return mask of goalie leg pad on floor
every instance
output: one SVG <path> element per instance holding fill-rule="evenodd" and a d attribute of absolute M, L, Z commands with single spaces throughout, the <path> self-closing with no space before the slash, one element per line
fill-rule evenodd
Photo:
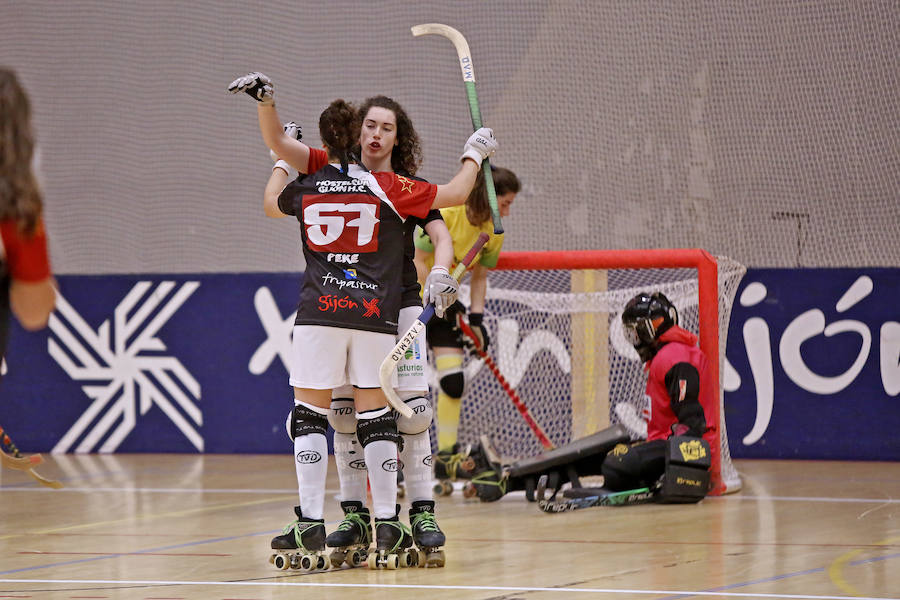
<path fill-rule="evenodd" d="M 528 501 L 534 502 L 536 483 L 541 475 L 547 475 L 553 491 L 569 481 L 575 486 L 580 486 L 579 477 L 589 475 L 600 474 L 600 466 L 607 452 L 617 444 L 630 439 L 622 426 L 615 425 L 561 447 L 513 463 L 500 471 L 496 466 L 488 472 L 473 477 L 478 497 L 484 501 L 495 501 L 509 491 L 525 490 Z"/>
<path fill-rule="evenodd" d="M 710 478 L 709 470 L 711 462 L 711 455 L 709 443 L 704 439 L 685 436 L 674 436 L 669 439 L 666 454 L 666 469 L 662 479 L 662 485 L 658 493 L 658 502 L 665 503 L 696 503 L 703 499 L 709 490 Z"/>

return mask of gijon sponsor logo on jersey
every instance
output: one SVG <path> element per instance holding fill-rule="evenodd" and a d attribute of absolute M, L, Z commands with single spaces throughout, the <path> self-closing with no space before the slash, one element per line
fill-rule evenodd
<path fill-rule="evenodd" d="M 340 297 L 337 295 L 330 294 L 320 296 L 318 300 L 318 310 L 324 312 L 330 312 L 335 313 L 339 311 L 343 311 L 358 308 L 358 303 L 352 300 L 349 296 Z"/>

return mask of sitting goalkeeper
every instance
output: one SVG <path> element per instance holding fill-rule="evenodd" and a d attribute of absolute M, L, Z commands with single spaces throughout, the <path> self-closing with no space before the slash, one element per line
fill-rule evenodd
<path fill-rule="evenodd" d="M 642 292 L 630 300 L 622 313 L 623 330 L 628 341 L 633 345 L 645 366 L 648 376 L 646 389 L 647 411 L 647 441 L 628 445 L 619 443 L 607 455 L 601 466 L 605 488 L 616 491 L 653 486 L 665 471 L 667 439 L 673 435 L 707 439 L 712 453 L 718 453 L 718 445 L 715 439 L 717 425 L 707 423 L 706 413 L 714 414 L 712 408 L 717 400 L 716 389 L 701 389 L 701 381 L 706 380 L 707 358 L 697 345 L 697 336 L 679 326 L 676 307 L 661 293 L 647 294 Z"/>
<path fill-rule="evenodd" d="M 697 336 L 678 326 L 677 308 L 662 293 L 640 293 L 628 302 L 622 313 L 623 330 L 626 337 L 636 350 L 647 371 L 646 400 L 647 440 L 631 443 L 624 429 L 617 425 L 537 456 L 521 460 L 502 468 L 498 465 L 472 479 L 475 492 L 484 501 L 495 501 L 508 491 L 524 489 L 529 500 L 534 500 L 535 483 L 541 475 L 548 475 L 550 489 L 556 490 L 569 481 L 574 488 L 580 488 L 579 477 L 602 474 L 604 478 L 603 490 L 622 491 L 646 487 L 656 490 L 660 501 L 679 502 L 698 502 L 707 492 L 708 475 L 692 490 L 676 489 L 663 485 L 663 475 L 670 467 L 679 473 L 681 458 L 674 458 L 673 453 L 685 440 L 695 451 L 695 457 L 682 462 L 706 470 L 710 463 L 710 454 L 717 454 L 716 424 L 707 422 L 706 416 L 717 401 L 716 389 L 700 389 L 706 376 L 707 359 L 697 345 Z"/>

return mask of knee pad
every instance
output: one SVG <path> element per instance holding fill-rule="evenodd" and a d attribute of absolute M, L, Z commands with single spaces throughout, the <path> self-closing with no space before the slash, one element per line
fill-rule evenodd
<path fill-rule="evenodd" d="M 634 489 L 640 487 L 641 475 L 641 461 L 637 453 L 627 444 L 617 444 L 606 456 L 602 464 L 601 471 L 604 478 L 604 487 L 616 491 Z"/>
<path fill-rule="evenodd" d="M 378 416 L 370 418 L 357 418 L 356 430 L 358 439 L 363 449 L 370 443 L 381 440 L 393 442 L 397 444 L 399 449 L 402 443 L 402 439 L 398 432 L 396 417 L 390 409 L 383 409 L 384 412 Z"/>
<path fill-rule="evenodd" d="M 436 358 L 436 363 L 439 385 L 444 394 L 453 398 L 461 398 L 464 392 L 465 383 L 465 379 L 462 367 L 463 355 L 451 354 L 441 356 Z"/>
<path fill-rule="evenodd" d="M 418 434 L 428 430 L 433 420 L 433 410 L 430 402 L 425 398 L 419 395 L 409 399 L 404 399 L 404 401 L 413 411 L 413 416 L 408 418 L 401 415 L 397 416 L 397 426 L 399 433 L 410 435 Z"/>
<path fill-rule="evenodd" d="M 352 434 L 356 432 L 357 424 L 354 402 L 352 398 L 343 397 L 332 399 L 327 419 L 329 423 L 335 431 L 339 433 Z"/>
<path fill-rule="evenodd" d="M 290 424 L 289 433 L 292 440 L 299 436 L 319 433 L 325 435 L 327 431 L 327 417 L 302 404 L 296 404 L 290 416 Z"/>

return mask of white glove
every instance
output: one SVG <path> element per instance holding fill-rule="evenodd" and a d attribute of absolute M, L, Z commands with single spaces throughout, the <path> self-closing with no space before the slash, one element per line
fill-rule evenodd
<path fill-rule="evenodd" d="M 284 133 L 288 136 L 300 141 L 302 138 L 302 134 L 300 126 L 292 121 L 284 124 Z M 274 151 L 270 149 L 270 156 L 272 160 L 276 162 L 280 160 L 280 158 Z"/>
<path fill-rule="evenodd" d="M 436 265 L 431 270 L 426 280 L 423 293 L 423 301 L 425 305 L 433 301 L 435 308 L 435 313 L 439 318 L 443 317 L 444 313 L 451 305 L 455 303 L 457 298 L 459 285 L 456 279 L 451 276 L 447 268 L 442 266 Z"/>
<path fill-rule="evenodd" d="M 464 152 L 460 159 L 461 161 L 468 158 L 476 162 L 480 168 L 483 160 L 493 155 L 499 146 L 493 134 L 493 130 L 489 128 L 483 127 L 473 133 L 468 139 L 464 147 Z"/>
<path fill-rule="evenodd" d="M 268 106 L 274 106 L 274 87 L 272 81 L 264 74 L 257 72 L 253 72 L 238 78 L 229 85 L 228 91 L 232 93 L 245 92 L 256 100 L 261 104 Z"/>

